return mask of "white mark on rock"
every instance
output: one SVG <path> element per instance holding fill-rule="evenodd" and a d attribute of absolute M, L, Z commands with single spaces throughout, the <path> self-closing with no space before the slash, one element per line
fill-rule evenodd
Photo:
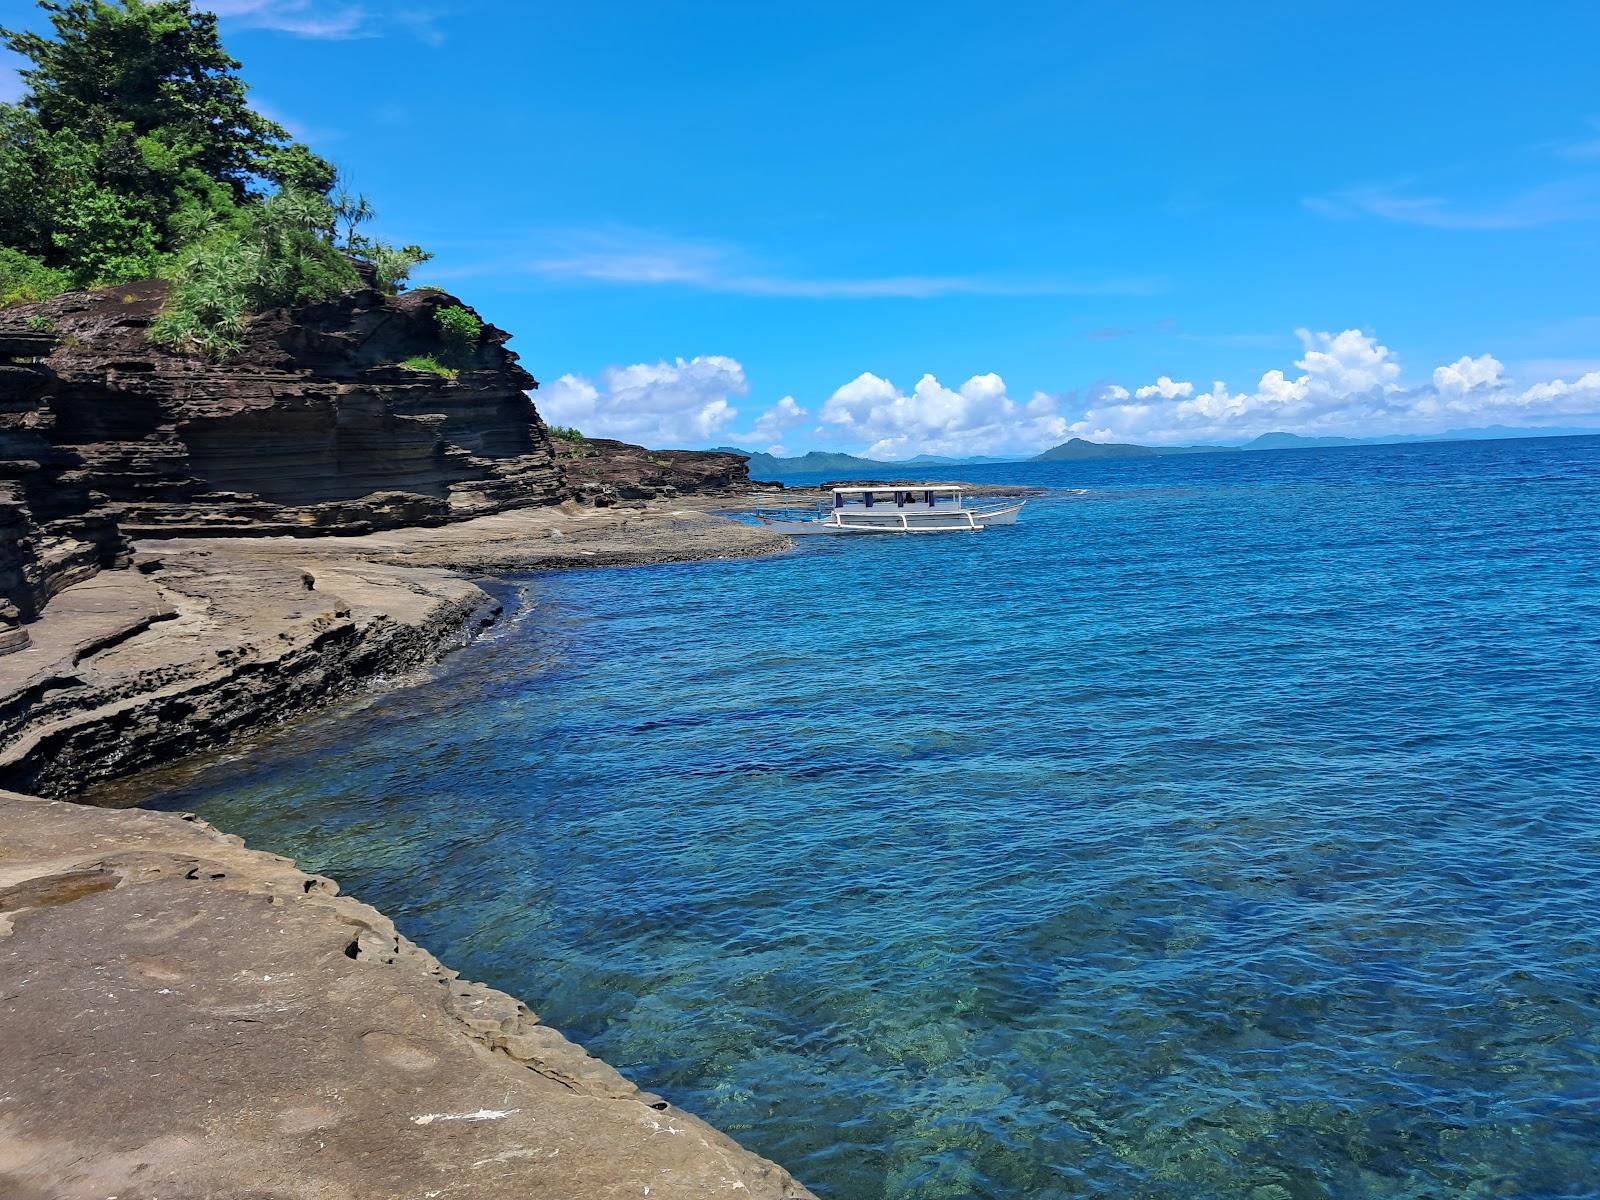
<path fill-rule="evenodd" d="M 505 1119 L 521 1109 L 497 1110 L 481 1109 L 473 1112 L 463 1113 L 430 1113 L 412 1117 L 413 1124 L 428 1125 L 438 1121 L 480 1121 Z"/>
<path fill-rule="evenodd" d="M 527 1159 L 536 1157 L 542 1151 L 542 1147 L 516 1148 L 504 1151 L 496 1155 L 475 1161 L 470 1165 L 475 1169 L 486 1165 L 503 1163 L 516 1159 Z"/>

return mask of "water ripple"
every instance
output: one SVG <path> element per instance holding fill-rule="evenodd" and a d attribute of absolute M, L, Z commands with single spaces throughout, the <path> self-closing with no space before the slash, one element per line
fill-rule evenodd
<path fill-rule="evenodd" d="M 601 1055 L 783 1163 L 827 1197 L 1578 1197 L 1600 1192 L 1600 438 L 974 469 L 1064 489 L 1031 504 L 1017 528 L 963 539 L 874 539 L 808 547 L 777 560 L 533 577 L 534 616 L 449 662 L 430 689 L 393 695 L 234 755 L 162 797 L 338 877 L 457 967 L 516 993 Z"/>

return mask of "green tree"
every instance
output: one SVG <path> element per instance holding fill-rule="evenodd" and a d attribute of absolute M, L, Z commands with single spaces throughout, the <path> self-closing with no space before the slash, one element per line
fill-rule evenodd
<path fill-rule="evenodd" d="M 0 42 L 34 64 L 21 73 L 30 91 L 22 102 L 48 133 L 71 129 L 91 141 L 106 142 L 122 129 L 135 138 L 156 135 L 212 179 L 228 183 L 241 201 L 256 177 L 325 192 L 332 182 L 332 167 L 304 147 L 293 145 L 285 129 L 250 109 L 239 63 L 226 53 L 219 40 L 215 14 L 193 11 L 187 0 L 40 0 L 56 36 L 0 28 Z"/>
<path fill-rule="evenodd" d="M 334 169 L 276 124 L 250 109 L 237 62 L 222 50 L 214 14 L 192 11 L 189 0 L 41 0 L 55 36 L 0 28 L 0 43 L 31 61 L 22 74 L 29 91 L 17 105 L 0 105 L 0 242 L 65 272 L 79 285 L 113 281 L 151 272 L 179 244 L 181 228 L 196 209 L 223 215 L 256 199 L 261 184 L 321 193 L 333 185 Z"/>
<path fill-rule="evenodd" d="M 381 289 L 394 293 L 428 253 L 415 246 L 394 247 L 358 232 L 375 214 L 364 196 L 327 197 L 338 181 L 333 166 L 250 107 L 238 63 L 221 47 L 215 15 L 193 9 L 191 0 L 38 0 L 52 28 L 45 34 L 0 28 L 0 44 L 27 59 L 25 96 L 16 104 L 0 104 L 0 305 L 64 290 L 162 274 L 173 281 L 165 311 L 151 330 L 154 340 L 222 357 L 237 349 L 249 315 L 266 307 L 313 302 L 361 285 L 360 262 Z"/>

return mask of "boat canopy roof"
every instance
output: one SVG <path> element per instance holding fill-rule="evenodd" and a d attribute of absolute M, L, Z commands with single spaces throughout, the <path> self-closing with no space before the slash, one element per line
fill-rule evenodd
<path fill-rule="evenodd" d="M 905 484 L 871 487 L 863 486 L 835 487 L 830 490 L 834 495 L 864 494 L 869 493 L 925 492 L 959 493 L 964 489 L 955 485 Z"/>

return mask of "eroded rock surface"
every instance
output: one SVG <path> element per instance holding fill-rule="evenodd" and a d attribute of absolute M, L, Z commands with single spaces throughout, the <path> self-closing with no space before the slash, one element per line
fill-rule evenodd
<path fill-rule="evenodd" d="M 356 1200 L 704 1198 L 727 1195 L 762 1200 L 796 1200 L 811 1195 L 785 1172 L 635 1085 L 540 1022 L 525 1005 L 484 985 L 466 982 L 398 933 L 382 913 L 338 894 L 335 885 L 182 815 L 109 811 L 0 793 L 0 1095 L 0 1194 L 11 1200 L 194 1200 L 205 1198 Z"/>
<path fill-rule="evenodd" d="M 659 562 L 770 552 L 784 540 L 680 502 L 646 504 L 630 497 L 734 493 L 748 483 L 738 456 L 651 453 L 618 443 L 592 444 L 585 476 L 562 468 L 526 391 L 536 386 L 491 326 L 456 380 L 401 365 L 440 348 L 434 311 L 455 298 L 427 291 L 397 298 L 366 292 L 254 320 L 239 360 L 224 367 L 150 346 L 145 334 L 163 299 L 159 283 L 71 296 L 0 315 L 0 785 L 66 797 L 142 766 L 163 763 L 431 661 L 493 617 L 494 602 L 464 574 L 559 566 Z M 515 999 L 457 978 L 372 909 L 335 895 L 335 886 L 196 823 L 165 814 L 92 809 L 0 792 L 0 1195 L 10 1200 L 470 1197 L 807 1197 L 783 1171 L 644 1092 L 543 1025 Z"/>
<path fill-rule="evenodd" d="M 615 440 L 590 438 L 577 443 L 557 439 L 555 446 L 567 493 L 581 502 L 602 505 L 624 500 L 644 500 L 685 496 L 740 496 L 755 489 L 782 491 L 783 484 L 753 484 L 748 474 L 748 460 L 742 455 L 721 451 L 652 450 Z"/>
<path fill-rule="evenodd" d="M 305 308 L 273 310 L 251 321 L 238 358 L 223 365 L 151 345 L 146 334 L 165 297 L 164 285 L 154 281 L 53 299 L 0 313 L 0 654 L 27 644 L 27 626 L 62 589 L 127 560 L 129 537 L 291 533 L 353 534 L 404 525 L 437 524 L 516 507 L 556 502 L 566 495 L 547 432 L 527 394 L 538 385 L 505 348 L 506 333 L 489 325 L 456 379 L 404 367 L 405 360 L 442 352 L 436 310 L 461 302 L 435 290 L 392 297 L 365 289 Z"/>
<path fill-rule="evenodd" d="M 0 787 L 64 797 L 98 782 L 228 741 L 239 733 L 304 712 L 347 692 L 424 665 L 465 640 L 498 610 L 488 595 L 463 576 L 552 567 L 656 563 L 768 553 L 788 544 L 776 535 L 687 507 L 662 505 L 596 509 L 570 503 L 515 510 L 434 528 L 407 528 L 354 537 L 162 539 L 136 543 L 133 569 L 107 571 L 64 589 L 32 625 L 27 649 L 0 657 Z"/>
<path fill-rule="evenodd" d="M 404 364 L 444 354 L 436 313 L 461 301 L 431 288 L 394 297 L 363 289 L 317 305 L 265 312 L 249 322 L 239 355 L 221 364 L 150 344 L 147 332 L 165 300 L 165 284 L 151 281 L 62 297 L 0 313 L 0 655 L 27 645 L 28 629 L 54 595 L 103 569 L 127 564 L 130 538 L 353 535 L 406 527 L 429 527 L 575 498 L 597 506 L 629 500 L 747 492 L 750 483 L 744 458 L 719 452 L 655 451 L 606 440 L 555 443 L 528 397 L 537 384 L 505 347 L 509 334 L 490 325 L 454 379 Z"/>

